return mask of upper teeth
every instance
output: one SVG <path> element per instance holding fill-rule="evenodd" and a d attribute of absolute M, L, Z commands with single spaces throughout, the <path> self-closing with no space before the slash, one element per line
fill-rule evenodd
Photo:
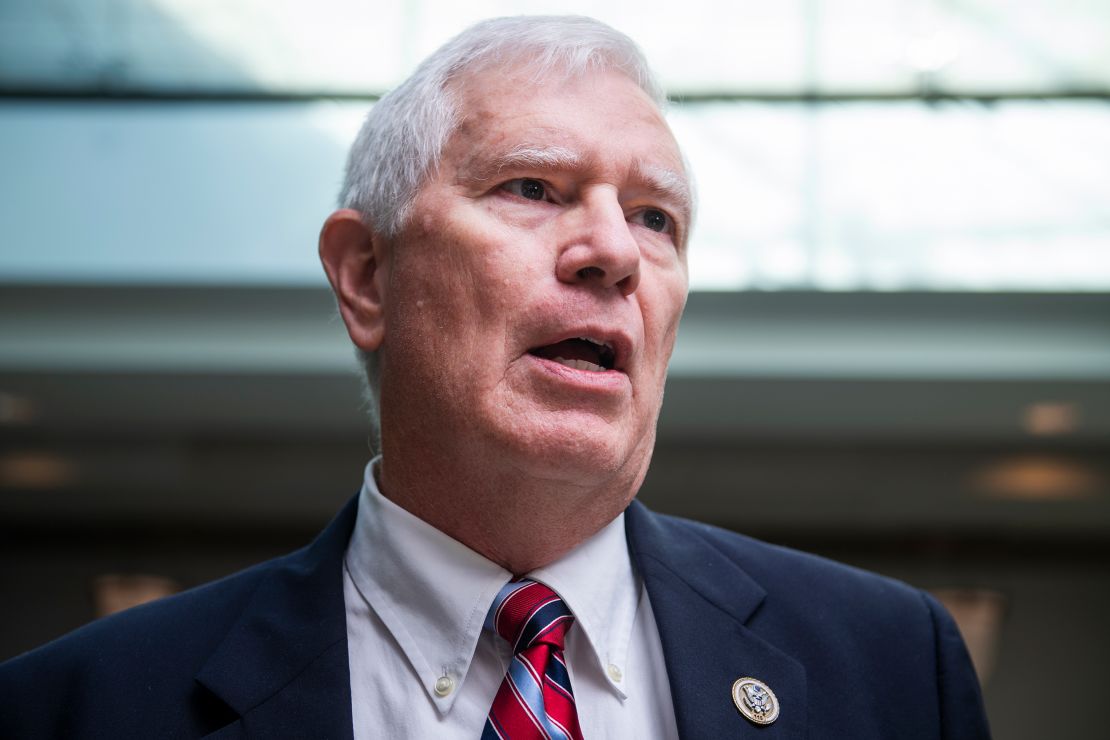
<path fill-rule="evenodd" d="M 604 368 L 594 363 L 584 360 L 568 359 L 560 357 L 555 357 L 554 361 L 569 367 L 577 369 L 597 372 L 605 370 Z"/>
<path fill-rule="evenodd" d="M 609 346 L 606 342 L 592 338 L 592 337 L 581 336 L 577 339 L 584 341 L 586 341 L 605 348 L 609 348 Z"/>

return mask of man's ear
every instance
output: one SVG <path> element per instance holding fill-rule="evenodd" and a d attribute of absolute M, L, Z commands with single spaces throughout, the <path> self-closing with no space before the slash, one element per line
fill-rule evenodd
<path fill-rule="evenodd" d="M 352 342 L 359 348 L 366 351 L 375 351 L 381 346 L 385 331 L 384 321 L 387 278 L 387 267 L 384 263 L 385 253 L 383 242 L 364 221 L 361 214 L 351 209 L 341 209 L 331 214 L 322 227 L 319 239 L 319 255 L 331 286 L 337 298 L 338 306 Z"/>

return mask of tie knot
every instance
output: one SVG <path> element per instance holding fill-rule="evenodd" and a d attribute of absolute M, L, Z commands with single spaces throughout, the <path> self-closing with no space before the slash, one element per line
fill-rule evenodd
<path fill-rule="evenodd" d="M 545 643 L 558 650 L 563 650 L 566 632 L 573 623 L 574 618 L 564 602 L 553 590 L 541 583 L 527 579 L 523 579 L 505 584 L 495 599 L 486 620 L 486 628 L 496 632 L 509 642 L 515 655 L 538 643 Z"/>

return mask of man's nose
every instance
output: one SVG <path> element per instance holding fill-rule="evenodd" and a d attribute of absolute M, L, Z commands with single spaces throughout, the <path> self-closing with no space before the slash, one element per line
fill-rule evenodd
<path fill-rule="evenodd" d="M 557 265 L 557 277 L 565 283 L 594 284 L 603 288 L 617 287 L 624 296 L 630 295 L 637 289 L 640 277 L 640 248 L 633 235 L 620 203 L 611 195 L 583 199 L 568 215 L 571 227 L 566 233 L 567 238 L 563 239 Z"/>

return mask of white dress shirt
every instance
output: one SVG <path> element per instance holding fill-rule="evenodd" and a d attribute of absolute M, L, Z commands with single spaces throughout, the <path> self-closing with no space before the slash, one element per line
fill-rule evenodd
<path fill-rule="evenodd" d="M 344 587 L 355 740 L 378 738 L 480 738 L 489 708 L 511 659 L 508 643 L 482 626 L 494 598 L 512 574 L 386 499 L 376 486 L 376 459 L 367 466 L 355 526 L 344 560 Z M 678 738 L 672 703 L 658 632 L 647 594 L 629 559 L 622 515 L 557 561 L 527 574 L 557 591 L 577 618 L 567 637 L 565 655 L 584 738 Z"/>

